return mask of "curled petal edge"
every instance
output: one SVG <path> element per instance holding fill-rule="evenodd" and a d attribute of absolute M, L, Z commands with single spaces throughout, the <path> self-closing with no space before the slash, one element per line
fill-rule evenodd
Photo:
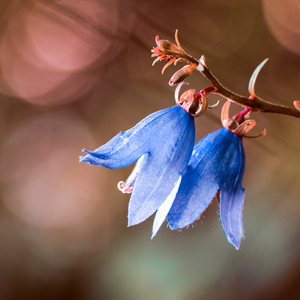
<path fill-rule="evenodd" d="M 120 191 L 125 194 L 125 193 L 127 194 L 131 194 L 133 190 L 133 187 L 130 186 L 126 186 L 125 182 L 123 181 L 119 181 L 121 182 L 118 182 L 117 186 Z"/>

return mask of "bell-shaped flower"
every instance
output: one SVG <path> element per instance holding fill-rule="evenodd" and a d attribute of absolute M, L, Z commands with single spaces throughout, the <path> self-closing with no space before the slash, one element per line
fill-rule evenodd
<path fill-rule="evenodd" d="M 195 146 L 187 168 L 182 180 L 174 201 L 168 210 L 167 219 L 171 229 L 181 229 L 191 224 L 197 220 L 210 204 L 215 195 L 219 192 L 219 206 L 221 222 L 226 236 L 229 242 L 237 249 L 239 248 L 241 239 L 243 236 L 243 207 L 245 190 L 242 186 L 242 182 L 245 165 L 245 156 L 242 144 L 242 138 L 255 124 L 255 120 L 250 120 L 246 121 L 241 124 L 236 124 L 234 120 L 228 118 L 229 101 L 223 106 L 222 119 L 224 128 L 211 133 L 200 140 Z M 159 208 L 158 212 L 165 210 L 164 206 Z M 159 228 L 153 228 L 155 234 Z"/>
<path fill-rule="evenodd" d="M 128 213 L 128 226 L 134 225 L 143 221 L 150 216 L 160 207 L 171 192 L 177 191 L 178 187 L 191 155 L 194 144 L 195 134 L 194 116 L 186 111 L 186 107 L 180 107 L 177 94 L 176 101 L 179 105 L 153 113 L 141 121 L 134 127 L 125 132 L 121 132 L 104 145 L 94 151 L 82 150 L 88 154 L 80 159 L 83 162 L 87 162 L 94 165 L 100 165 L 109 168 L 120 168 L 125 167 L 137 161 L 136 166 L 126 182 L 121 182 L 117 185 L 121 191 L 125 193 L 132 193 L 129 204 Z M 202 106 L 202 101 L 198 96 L 197 100 L 200 106 Z M 193 101 L 191 101 L 190 106 L 193 106 Z M 175 91 L 178 93 L 179 89 Z"/>

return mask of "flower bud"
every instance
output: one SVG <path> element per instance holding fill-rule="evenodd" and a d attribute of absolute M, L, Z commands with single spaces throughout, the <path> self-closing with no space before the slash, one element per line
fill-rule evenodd
<path fill-rule="evenodd" d="M 195 65 L 186 65 L 175 73 L 173 75 L 170 79 L 169 81 L 169 85 L 172 86 L 183 81 L 183 80 L 192 75 L 195 70 L 197 66 Z"/>
<path fill-rule="evenodd" d="M 172 50 L 173 46 L 173 43 L 169 42 L 171 41 L 165 40 L 160 40 L 157 36 L 156 41 L 157 45 L 160 50 L 163 51 L 168 50 Z"/>
<path fill-rule="evenodd" d="M 159 39 L 159 36 L 156 36 L 155 40 L 158 47 L 157 47 L 160 51 L 165 52 L 165 51 L 170 52 L 182 52 L 181 49 L 181 47 L 167 40 L 162 39 L 164 40 Z"/>

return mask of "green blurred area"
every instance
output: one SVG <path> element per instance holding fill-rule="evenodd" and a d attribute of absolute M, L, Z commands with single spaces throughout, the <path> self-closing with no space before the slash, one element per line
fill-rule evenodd
<path fill-rule="evenodd" d="M 191 300 L 246 299 L 299 299 L 300 261 L 300 212 L 299 195 L 300 191 L 299 120 L 291 117 L 267 114 L 252 114 L 258 123 L 254 131 L 258 133 L 266 126 L 267 137 L 257 140 L 245 140 L 246 167 L 243 185 L 246 190 L 244 214 L 245 237 L 238 252 L 227 241 L 219 222 L 217 198 L 213 201 L 199 221 L 181 232 L 172 231 L 164 224 L 154 239 L 150 239 L 153 217 L 138 226 L 127 228 L 127 207 L 129 196 L 119 193 L 116 184 L 130 174 L 132 166 L 119 170 L 110 170 L 77 163 L 83 147 L 92 150 L 104 143 L 120 131 L 127 130 L 150 113 L 174 105 L 174 88 L 168 86 L 168 80 L 180 66 L 171 66 L 161 75 L 162 62 L 153 66 L 150 51 L 155 44 L 155 36 L 173 41 L 175 30 L 179 29 L 179 39 L 183 48 L 197 58 L 205 54 L 207 66 L 226 87 L 239 94 L 247 95 L 248 82 L 254 69 L 268 56 L 269 60 L 258 77 L 256 88 L 257 95 L 269 101 L 292 107 L 292 102 L 300 98 L 300 46 L 300 28 L 295 14 L 300 11 L 297 1 L 203 0 L 169 1 L 156 0 L 150 1 L 87 1 L 84 5 L 78 1 L 16 1 L 3 0 L 0 4 L 0 67 L 0 201 L 0 299 L 96 300 L 101 299 L 187 299 Z M 221 127 L 220 105 L 196 120 L 196 140 Z M 51 49 L 52 41 L 34 58 L 31 49 L 40 49 L 39 39 L 33 46 L 32 36 L 45 40 L 58 36 L 50 30 L 57 27 L 60 39 Z M 189 87 L 199 90 L 208 86 L 207 80 L 198 73 L 189 78 Z M 54 57 L 70 42 L 63 44 L 68 35 L 74 37 L 66 55 L 59 60 Z M 61 81 L 36 96 L 44 81 L 58 80 L 61 76 Z M 37 58 L 50 59 L 45 65 L 37 67 Z M 25 15 L 27 19 L 24 33 L 20 21 Z M 33 18 L 44 26 L 28 25 Z M 221 97 L 211 96 L 208 101 L 213 105 L 217 100 Z M 27 40 L 28 28 L 35 31 Z M 48 76 L 35 85 L 44 73 Z M 60 64 L 54 70 L 53 62 Z M 86 32 L 93 33 L 87 39 Z M 83 56 L 87 63 L 80 61 Z"/>

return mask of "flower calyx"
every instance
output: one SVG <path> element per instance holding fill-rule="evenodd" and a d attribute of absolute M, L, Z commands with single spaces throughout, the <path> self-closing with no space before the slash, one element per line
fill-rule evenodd
<path fill-rule="evenodd" d="M 232 118 L 229 118 L 229 110 L 231 102 L 227 101 L 223 106 L 221 114 L 221 119 L 223 127 L 235 134 L 241 137 L 250 138 L 260 138 L 266 135 L 266 128 L 264 128 L 262 132 L 259 134 L 254 136 L 250 136 L 246 135 L 256 124 L 256 121 L 252 119 L 247 120 L 243 120 L 245 116 L 250 116 L 250 112 L 251 112 L 248 108 L 236 115 Z"/>
<path fill-rule="evenodd" d="M 197 117 L 203 114 L 208 107 L 208 102 L 206 97 L 203 93 L 199 92 L 200 93 L 195 94 L 196 90 L 194 89 L 190 89 L 186 91 L 182 94 L 180 98 L 179 97 L 179 93 L 181 88 L 183 84 L 189 84 L 185 82 L 180 82 L 176 88 L 175 93 L 174 95 L 176 104 L 180 106 L 181 107 L 193 117 Z"/>

